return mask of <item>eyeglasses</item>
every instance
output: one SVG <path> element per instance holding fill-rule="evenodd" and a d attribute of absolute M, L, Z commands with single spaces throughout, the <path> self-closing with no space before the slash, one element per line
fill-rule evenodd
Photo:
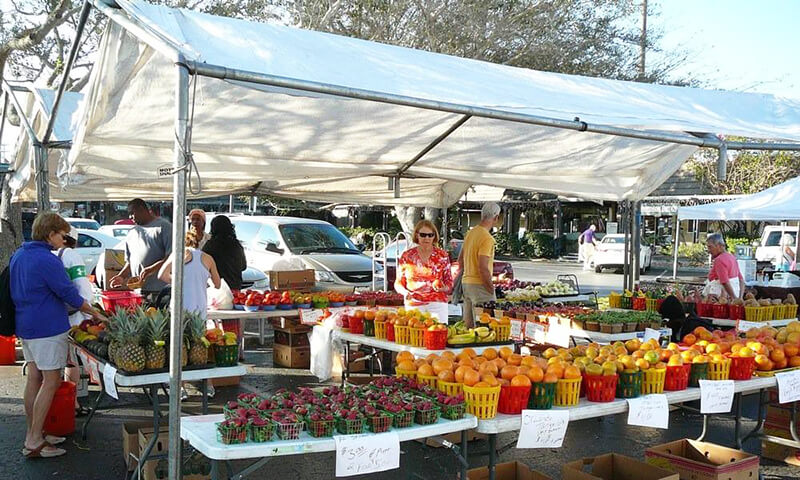
<path fill-rule="evenodd" d="M 419 232 L 418 235 L 419 237 L 426 238 L 433 238 L 437 235 L 434 233 L 427 233 Z"/>

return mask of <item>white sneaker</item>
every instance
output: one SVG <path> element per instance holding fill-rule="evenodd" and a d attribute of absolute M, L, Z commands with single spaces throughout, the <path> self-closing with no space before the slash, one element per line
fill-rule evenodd
<path fill-rule="evenodd" d="M 215 390 L 214 386 L 209 384 L 207 387 L 206 394 L 207 397 L 210 398 L 214 398 L 215 394 Z"/>
<path fill-rule="evenodd" d="M 181 391 L 180 396 L 181 401 L 183 401 L 188 400 L 189 396 L 187 390 L 183 387 L 181 387 Z"/>

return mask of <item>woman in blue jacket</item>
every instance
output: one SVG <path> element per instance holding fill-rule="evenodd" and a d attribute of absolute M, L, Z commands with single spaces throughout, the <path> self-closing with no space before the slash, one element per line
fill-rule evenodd
<path fill-rule="evenodd" d="M 27 242 L 15 252 L 10 261 L 10 289 L 15 308 L 16 336 L 21 339 L 24 357 L 28 365 L 28 372 L 24 398 L 27 426 L 26 436 L 22 452 L 27 457 L 53 457 L 63 455 L 66 451 L 53 445 L 65 441 L 61 437 L 44 436 L 43 429 L 45 419 L 55 393 L 61 383 L 62 369 L 66 366 L 68 345 L 67 336 L 70 327 L 67 310 L 68 305 L 101 320 L 106 320 L 83 299 L 69 278 L 60 259 L 52 254 L 52 250 L 64 247 L 64 236 L 70 232 L 70 225 L 56 213 L 42 213 L 35 218 L 32 229 L 33 241 Z"/>

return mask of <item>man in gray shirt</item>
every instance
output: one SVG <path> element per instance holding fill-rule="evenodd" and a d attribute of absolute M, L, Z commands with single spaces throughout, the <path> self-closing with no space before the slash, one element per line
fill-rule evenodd
<path fill-rule="evenodd" d="M 142 294 L 152 301 L 155 297 L 167 284 L 158 279 L 157 273 L 164 262 L 170 254 L 172 249 L 172 224 L 164 218 L 154 216 L 146 203 L 142 199 L 136 198 L 127 203 L 129 215 L 137 225 L 128 232 L 125 241 L 125 251 L 126 263 L 121 272 L 110 280 L 111 287 L 115 288 L 124 285 L 130 276 L 138 277 L 143 283 L 141 288 Z"/>

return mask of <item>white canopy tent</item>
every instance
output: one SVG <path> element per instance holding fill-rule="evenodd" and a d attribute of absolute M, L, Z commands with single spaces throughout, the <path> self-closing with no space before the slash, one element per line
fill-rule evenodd
<path fill-rule="evenodd" d="M 201 197 L 234 192 L 267 192 L 329 202 L 392 204 L 444 207 L 456 201 L 472 183 L 603 200 L 635 200 L 643 198 L 674 172 L 699 146 L 722 147 L 718 134 L 800 141 L 800 101 L 762 95 L 698 90 L 546 73 L 391 46 L 339 36 L 204 14 L 127 0 L 92 0 L 92 5 L 111 18 L 87 91 L 70 154 L 58 171 L 62 188 L 79 192 L 84 198 L 129 199 L 134 196 L 174 198 L 173 245 L 183 242 L 187 167 L 194 162 L 202 180 Z M 177 392 L 180 379 L 180 332 L 181 294 L 172 294 L 171 392 Z M 179 430 L 177 394 L 170 397 L 170 479 L 178 475 Z M 182 291 L 182 262 L 174 263 L 173 293 Z M 171 178 L 159 179 L 155 171 L 166 164 L 175 168 Z"/>
<path fill-rule="evenodd" d="M 681 207 L 677 210 L 678 220 L 739 220 L 762 221 L 787 220 L 800 220 L 800 178 L 795 178 L 788 181 L 754 194 L 748 195 L 732 200 L 701 205 Z"/>

